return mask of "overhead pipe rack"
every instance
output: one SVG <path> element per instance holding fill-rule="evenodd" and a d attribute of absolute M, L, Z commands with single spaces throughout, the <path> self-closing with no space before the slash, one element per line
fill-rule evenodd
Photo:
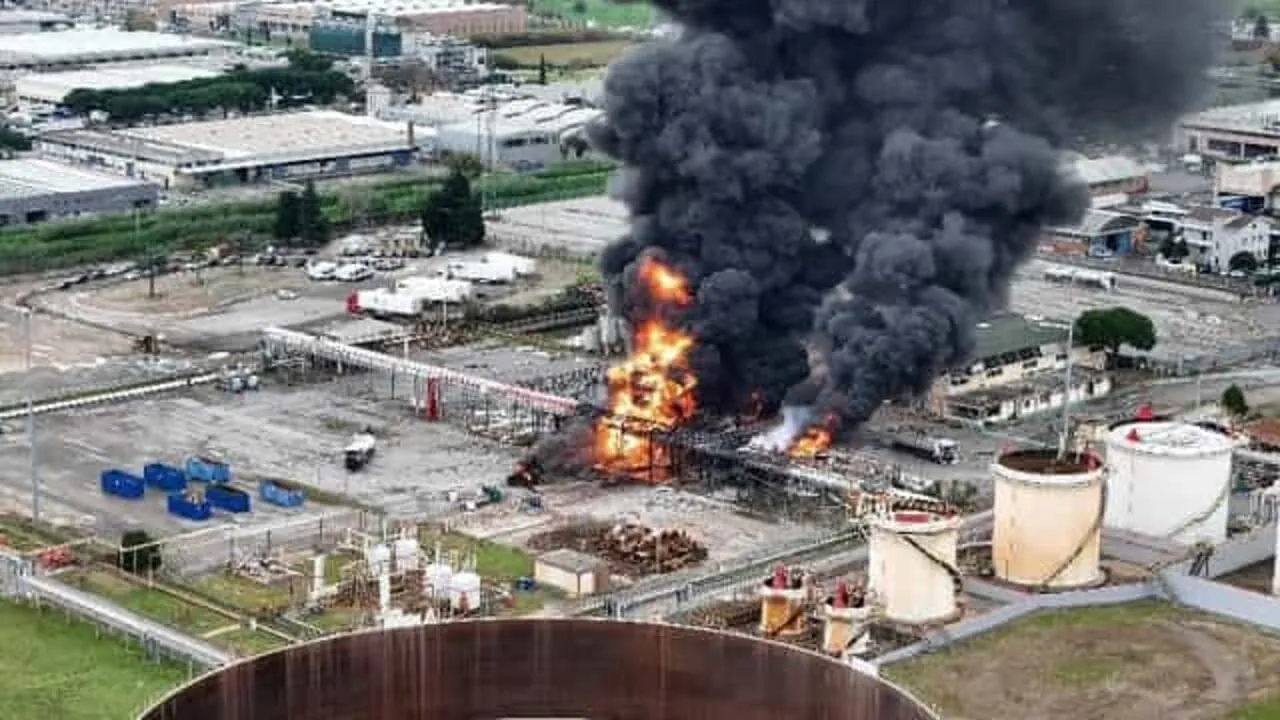
<path fill-rule="evenodd" d="M 278 328 L 266 328 L 264 332 L 264 348 L 271 357 L 281 357 L 301 354 L 352 367 L 384 372 L 417 380 L 434 380 L 470 387 L 480 392 L 524 404 L 537 410 L 557 415 L 567 415 L 575 413 L 581 404 L 577 400 L 496 381 L 446 368 L 394 356 L 295 331 Z"/>

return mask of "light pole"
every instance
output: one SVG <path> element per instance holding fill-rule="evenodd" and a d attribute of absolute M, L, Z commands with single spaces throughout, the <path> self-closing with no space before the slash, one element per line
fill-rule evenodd
<path fill-rule="evenodd" d="M 1072 385 L 1072 355 L 1074 335 L 1074 323 L 1069 321 L 1066 326 L 1067 333 L 1065 359 L 1064 381 L 1065 385 L 1062 418 L 1062 427 L 1059 442 L 1058 453 L 1059 459 L 1065 457 L 1067 449 Z"/>
<path fill-rule="evenodd" d="M 30 376 L 33 368 L 32 312 L 30 308 L 22 308 L 22 315 L 25 380 L 24 400 L 27 424 L 27 437 L 29 444 L 29 452 L 30 474 L 32 486 L 32 521 L 37 524 L 40 519 L 40 484 L 36 438 L 33 392 L 33 383 Z"/>

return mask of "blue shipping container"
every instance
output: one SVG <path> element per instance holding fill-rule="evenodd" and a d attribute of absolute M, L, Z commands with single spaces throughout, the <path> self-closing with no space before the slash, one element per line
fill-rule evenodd
<path fill-rule="evenodd" d="M 232 479 L 229 465 L 223 462 L 203 457 L 193 456 L 186 461 L 186 474 L 189 480 L 213 483 L 228 483 Z"/>
<path fill-rule="evenodd" d="M 260 484 L 260 496 L 263 501 L 278 506 L 291 508 L 300 507 L 304 504 L 305 496 L 302 489 L 294 487 L 273 480 L 263 480 Z"/>
<path fill-rule="evenodd" d="M 208 500 L 197 500 L 189 499 L 182 491 L 168 495 L 167 508 L 170 514 L 186 519 L 196 521 L 204 521 L 212 518 L 212 508 Z"/>
<path fill-rule="evenodd" d="M 148 485 L 167 492 L 174 492 L 184 490 L 186 486 L 186 475 L 182 469 L 162 463 L 151 463 L 144 467 L 143 477 Z"/>
<path fill-rule="evenodd" d="M 102 491 L 107 494 L 129 499 L 138 499 L 143 497 L 145 493 L 145 481 L 136 475 L 117 469 L 109 469 L 101 473 L 100 479 Z"/>
<path fill-rule="evenodd" d="M 250 511 L 250 498 L 249 494 L 236 488 L 229 487 L 222 485 L 211 485 L 206 494 L 206 499 L 212 507 L 232 513 L 244 513 Z"/>

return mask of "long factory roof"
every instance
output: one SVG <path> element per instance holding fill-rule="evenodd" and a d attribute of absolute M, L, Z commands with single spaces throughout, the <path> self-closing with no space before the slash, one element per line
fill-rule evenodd
<path fill-rule="evenodd" d="M 14 82 L 14 92 L 19 98 L 38 100 L 51 103 L 60 102 L 75 89 L 101 90 L 137 88 L 151 83 L 174 83 L 197 79 L 217 77 L 218 73 L 214 70 L 187 65 L 157 65 L 116 66 L 60 72 L 34 73 L 17 78 Z"/>
<path fill-rule="evenodd" d="M 47 32 L 22 33 L 4 36 L 0 46 L 0 65 L 47 65 L 83 62 L 123 60 L 201 54 L 238 46 L 230 42 L 155 32 L 129 32 L 112 28 L 95 28 Z"/>
<path fill-rule="evenodd" d="M 1280 98 L 1253 103 L 1215 107 L 1184 117 L 1180 124 L 1184 127 L 1191 127 L 1229 131 L 1237 131 L 1269 135 L 1280 135 Z"/>
<path fill-rule="evenodd" d="M 146 183 L 121 176 L 102 174 L 44 159 L 25 158 L 0 161 L 0 199 L 23 198 L 70 192 L 83 192 L 141 185 Z"/>

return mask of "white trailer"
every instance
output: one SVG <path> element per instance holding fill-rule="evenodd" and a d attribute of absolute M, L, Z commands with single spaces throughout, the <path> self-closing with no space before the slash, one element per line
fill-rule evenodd
<path fill-rule="evenodd" d="M 517 278 L 515 268 L 509 264 L 491 264 L 480 261 L 454 261 L 449 263 L 441 274 L 448 279 L 472 281 L 483 284 L 494 284 L 514 282 Z"/>
<path fill-rule="evenodd" d="M 495 251 L 484 254 L 483 263 L 500 266 L 510 266 L 518 277 L 527 277 L 536 274 L 537 264 L 534 259 L 501 251 Z"/>
<path fill-rule="evenodd" d="M 396 284 L 396 291 L 402 293 L 411 293 L 431 303 L 449 303 L 458 304 L 471 301 L 474 295 L 474 286 L 472 282 L 465 280 L 459 280 L 440 277 L 426 277 L 416 276 L 399 280 Z"/>
<path fill-rule="evenodd" d="M 420 316 L 425 305 L 424 300 L 412 292 L 397 292 L 381 288 L 369 290 L 361 290 L 356 293 L 356 311 L 378 317 L 416 317 Z"/>

